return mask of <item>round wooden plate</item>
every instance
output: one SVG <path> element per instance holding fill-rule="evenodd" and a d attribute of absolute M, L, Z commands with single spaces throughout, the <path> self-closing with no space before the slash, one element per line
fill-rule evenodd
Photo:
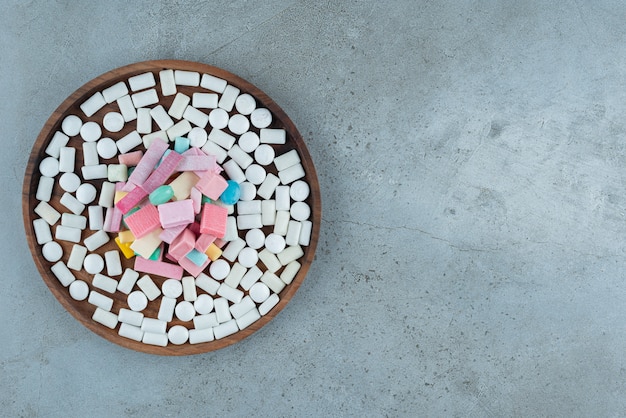
<path fill-rule="evenodd" d="M 321 215 L 321 205 L 319 185 L 313 163 L 301 135 L 286 114 L 270 97 L 248 82 L 229 72 L 206 64 L 175 60 L 160 60 L 136 63 L 110 71 L 90 81 L 72 94 L 56 109 L 45 124 L 32 148 L 23 185 L 23 217 L 27 240 L 36 265 L 44 281 L 53 294 L 68 312 L 93 332 L 121 346 L 146 353 L 162 355 L 189 355 L 213 351 L 233 344 L 247 337 L 265 325 L 287 305 L 303 281 L 313 259 L 319 235 Z M 121 81 L 125 82 L 127 86 L 129 77 L 149 72 L 154 74 L 159 103 L 150 106 L 162 105 L 168 110 L 174 99 L 175 95 L 163 96 L 160 85 L 159 72 L 168 69 L 192 71 L 221 78 L 256 99 L 257 107 L 265 107 L 271 111 L 273 118 L 270 128 L 283 128 L 287 134 L 286 144 L 272 145 L 277 156 L 294 149 L 298 151 L 305 174 L 304 180 L 310 185 L 311 193 L 305 201 L 311 209 L 312 232 L 309 245 L 302 247 L 304 254 L 299 260 L 301 267 L 293 281 L 280 292 L 278 304 L 250 326 L 223 338 L 204 343 L 160 346 L 151 345 L 118 336 L 119 324 L 113 330 L 91 320 L 96 307 L 86 301 L 77 301 L 71 298 L 68 291 L 51 272 L 52 263 L 43 259 L 41 246 L 37 243 L 32 222 L 39 217 L 34 211 L 39 202 L 35 197 L 40 177 L 39 164 L 47 155 L 45 151 L 55 132 L 61 131 L 61 123 L 67 115 L 78 115 L 83 122 L 93 121 L 102 126 L 103 117 L 107 112 L 120 111 L 115 101 L 106 105 L 90 117 L 86 117 L 79 106 L 93 95 Z M 68 145 L 76 148 L 75 172 L 84 182 L 93 184 L 99 190 L 103 180 L 83 180 L 80 169 L 83 164 L 82 147 L 83 139 L 78 135 L 70 138 Z M 55 183 L 49 204 L 61 213 L 69 212 L 59 201 L 64 192 L 57 183 L 61 173 L 55 177 Z M 128 308 L 127 295 L 117 291 L 112 294 L 96 289 L 114 300 L 111 312 L 118 313 L 120 308 Z M 129 121 L 120 132 L 112 133 L 102 128 L 103 136 L 116 140 L 136 129 L 136 121 Z M 146 317 L 157 318 L 160 297 L 150 303 L 143 312 Z M 178 85 L 177 91 L 191 97 L 194 92 L 214 93 L 203 88 Z M 117 235 L 109 232 L 110 242 L 95 251 L 100 254 L 118 248 L 113 239 Z M 72 271 L 75 277 L 88 283 L 91 289 L 93 276 L 84 270 Z M 63 249 L 62 261 L 66 263 L 74 243 L 57 240 Z M 193 321 L 183 322 L 175 317 L 167 326 L 182 325 L 189 329 L 193 329 Z M 123 269 L 133 268 L 134 260 L 120 255 Z M 155 275 L 149 275 L 159 288 L 166 278 Z M 94 232 L 87 228 L 82 231 L 81 242 Z M 108 160 L 100 158 L 100 163 L 117 164 L 117 156 Z M 265 167 L 267 172 L 277 174 L 273 163 Z M 262 228 L 266 235 L 272 232 L 272 226 L 266 226 Z M 257 265 L 263 272 L 267 269 L 260 260 Z M 239 236 L 244 239 L 246 231 L 239 230 Z M 60 220 L 51 229 L 53 236 Z M 153 121 L 152 131 L 160 130 Z M 260 133 L 258 129 L 251 125 L 250 130 Z M 132 150 L 146 149 L 141 145 Z M 206 129 L 209 133 L 212 128 L 208 124 Z M 199 295 L 205 291 L 197 289 Z M 234 108 L 229 114 L 237 113 Z M 118 281 L 121 276 L 112 277 Z M 275 273 L 280 275 L 282 268 Z M 182 294 L 177 301 L 183 300 Z M 202 109 L 207 113 L 211 109 Z M 87 216 L 86 210 L 81 214 Z"/>

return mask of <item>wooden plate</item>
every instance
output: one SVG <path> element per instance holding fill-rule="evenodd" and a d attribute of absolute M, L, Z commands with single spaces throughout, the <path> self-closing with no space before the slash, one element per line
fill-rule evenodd
<path fill-rule="evenodd" d="M 43 127 L 32 149 L 26 170 L 23 188 L 23 217 L 27 240 L 36 265 L 44 281 L 53 294 L 70 314 L 92 331 L 108 340 L 127 348 L 147 353 L 163 355 L 187 355 L 208 352 L 236 343 L 263 327 L 287 305 L 303 281 L 313 259 L 319 235 L 321 212 L 320 190 L 314 166 L 303 139 L 293 123 L 284 112 L 270 97 L 248 82 L 237 76 L 224 70 L 201 63 L 173 60 L 162 60 L 136 63 L 110 71 L 90 81 L 67 98 L 53 113 Z M 310 244 L 302 247 L 304 254 L 299 260 L 301 267 L 295 278 L 279 294 L 280 302 L 265 315 L 249 326 L 226 337 L 205 343 L 159 346 L 150 345 L 118 336 L 119 324 L 112 330 L 92 320 L 95 307 L 86 301 L 77 301 L 71 298 L 68 291 L 51 272 L 52 263 L 43 259 L 41 247 L 37 242 L 33 227 L 33 220 L 37 219 L 34 209 L 39 202 L 35 197 L 40 177 L 39 164 L 47 155 L 45 151 L 55 132 L 60 131 L 63 119 L 69 115 L 78 115 L 83 122 L 94 121 L 102 127 L 103 136 L 116 140 L 136 129 L 136 121 L 127 122 L 119 133 L 107 132 L 102 126 L 103 117 L 106 113 L 119 110 L 115 101 L 106 105 L 89 118 L 78 107 L 93 95 L 121 81 L 129 87 L 127 80 L 133 76 L 149 72 L 154 74 L 159 103 L 148 106 L 153 107 L 161 104 L 168 110 L 175 96 L 163 96 L 160 85 L 159 72 L 166 69 L 183 70 L 207 74 L 220 78 L 256 99 L 257 107 L 265 107 L 271 111 L 273 118 L 270 128 L 283 128 L 287 134 L 286 144 L 272 145 L 277 156 L 293 149 L 297 150 L 306 175 L 303 179 L 310 185 L 311 193 L 305 201 L 311 209 L 312 230 Z M 84 182 L 93 184 L 98 191 L 103 180 L 84 181 L 80 171 L 83 164 L 82 147 L 83 139 L 78 135 L 70 138 L 68 145 L 76 148 L 75 172 Z M 55 176 L 55 184 L 49 204 L 61 213 L 69 212 L 59 201 L 64 192 L 57 182 L 62 173 Z M 117 291 L 112 294 L 97 290 L 114 300 L 112 312 L 117 314 L 121 308 L 127 308 L 127 295 Z M 146 317 L 157 318 L 160 297 L 150 303 L 143 312 Z M 203 88 L 178 85 L 177 91 L 191 97 L 194 92 L 213 93 Z M 92 276 L 83 270 L 72 271 L 76 278 L 87 282 L 92 290 Z M 95 251 L 100 254 L 118 248 L 113 239 L 117 234 L 109 233 L 111 239 L 109 243 Z M 57 241 L 63 248 L 62 261 L 67 262 L 73 243 L 65 241 Z M 182 322 L 175 317 L 167 326 L 182 325 L 189 329 L 193 329 L 193 321 Z M 133 268 L 134 262 L 121 255 L 123 269 Z M 155 275 L 150 275 L 159 288 L 166 278 Z M 100 163 L 117 164 L 117 157 L 107 160 L 100 158 Z M 82 233 L 82 241 L 94 232 L 86 228 Z M 268 173 L 277 173 L 273 163 L 265 167 Z M 262 228 L 266 235 L 272 232 L 272 226 L 266 226 Z M 260 260 L 257 266 L 263 271 L 267 270 Z M 53 236 L 60 220 L 51 228 Z M 239 231 L 239 236 L 244 239 L 246 231 Z M 260 133 L 258 129 L 251 125 L 250 130 Z M 160 130 L 153 121 L 153 131 Z M 141 145 L 134 149 L 146 149 Z M 87 217 L 87 209 L 81 214 Z M 229 114 L 237 113 L 234 108 Z M 121 276 L 112 277 L 118 281 Z M 207 113 L 211 109 L 201 109 Z M 200 288 L 198 294 L 205 293 Z M 207 124 L 206 131 L 212 128 Z M 282 268 L 275 273 L 280 274 Z"/>

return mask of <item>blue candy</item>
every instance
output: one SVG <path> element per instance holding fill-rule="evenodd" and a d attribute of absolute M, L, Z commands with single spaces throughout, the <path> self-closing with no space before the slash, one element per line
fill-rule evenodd
<path fill-rule="evenodd" d="M 229 205 L 233 205 L 239 200 L 241 193 L 240 187 L 237 182 L 232 180 L 227 180 L 227 187 L 221 195 L 220 200 L 225 204 Z"/>

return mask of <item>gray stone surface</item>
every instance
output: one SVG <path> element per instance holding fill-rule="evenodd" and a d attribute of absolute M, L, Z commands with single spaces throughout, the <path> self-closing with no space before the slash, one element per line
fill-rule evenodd
<path fill-rule="evenodd" d="M 617 1 L 578 2 L 248 1 L 123 1 L 97 2 L 4 0 L 0 18 L 0 92 L 2 198 L 0 204 L 2 287 L 0 294 L 0 416 L 623 416 L 626 412 L 624 353 L 626 349 L 625 235 L 626 143 L 626 5 Z M 305 137 L 321 182 L 324 212 L 317 258 L 299 292 L 275 320 L 244 342 L 216 352 L 184 358 L 153 357 L 119 347 L 90 332 L 65 312 L 40 279 L 23 236 L 20 194 L 28 154 L 43 123 L 62 100 L 87 81 L 111 69 L 134 62 L 164 57 L 200 61 L 230 70 L 263 89 L 287 112 Z"/>

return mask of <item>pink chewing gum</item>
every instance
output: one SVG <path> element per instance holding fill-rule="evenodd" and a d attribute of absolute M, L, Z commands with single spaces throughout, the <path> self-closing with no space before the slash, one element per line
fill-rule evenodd
<path fill-rule="evenodd" d="M 210 171 L 207 171 L 198 181 L 195 186 L 200 192 L 208 197 L 213 200 L 217 200 L 228 185 L 227 181 L 220 175 Z"/>
<path fill-rule="evenodd" d="M 119 232 L 123 215 L 119 209 L 114 206 L 114 207 L 107 209 L 107 216 L 109 216 L 109 210 L 111 213 L 111 217 L 110 215 L 109 223 L 104 226 L 103 228 L 106 232 L 110 232 L 115 233 Z"/>
<path fill-rule="evenodd" d="M 127 153 L 118 155 L 118 160 L 119 164 L 123 164 L 128 167 L 137 166 L 144 154 L 143 151 L 140 150 L 131 152 Z"/>
<path fill-rule="evenodd" d="M 164 242 L 171 244 L 176 237 L 180 234 L 186 229 L 186 225 L 182 225 L 177 227 L 164 229 L 162 233 L 160 234 L 159 238 Z"/>
<path fill-rule="evenodd" d="M 141 272 L 178 280 L 182 280 L 183 269 L 180 265 L 172 264 L 166 262 L 149 260 L 141 257 L 135 257 L 134 270 L 138 272 Z"/>
<path fill-rule="evenodd" d="M 126 214 L 129 210 L 138 205 L 142 200 L 148 196 L 148 193 L 139 187 L 136 187 L 114 205 L 123 213 L 121 214 Z"/>
<path fill-rule="evenodd" d="M 200 266 L 197 265 L 190 260 L 186 257 L 182 257 L 182 258 L 178 260 L 179 265 L 186 271 L 194 277 L 196 277 L 202 273 L 205 268 L 209 265 L 211 259 L 208 259 Z"/>
<path fill-rule="evenodd" d="M 195 243 L 195 249 L 203 253 L 208 249 L 211 244 L 215 241 L 216 237 L 212 235 L 208 234 L 201 234 L 197 239 Z"/>
<path fill-rule="evenodd" d="M 192 187 L 190 193 L 190 197 L 193 203 L 193 209 L 195 214 L 199 214 L 201 210 L 202 202 L 202 195 L 200 191 L 194 187 Z"/>
<path fill-rule="evenodd" d="M 195 243 L 195 235 L 189 229 L 185 229 L 182 233 L 177 236 L 172 242 L 169 247 L 168 254 L 172 256 L 175 260 L 179 260 L 189 253 L 194 247 Z"/>
<path fill-rule="evenodd" d="M 143 207 L 129 216 L 125 218 L 125 222 L 135 237 L 136 238 L 140 238 L 155 230 L 161 226 L 159 218 L 159 213 L 156 207 L 150 204 Z"/>
<path fill-rule="evenodd" d="M 162 228 L 171 228 L 183 225 L 187 225 L 193 223 L 195 216 L 193 202 L 191 199 L 164 203 L 158 206 L 159 217 Z"/>
<path fill-rule="evenodd" d="M 156 170 L 155 169 L 140 187 L 148 194 L 152 192 L 165 183 L 176 170 L 177 165 L 179 164 L 183 157 L 176 152 L 170 152 L 162 161 Z"/>
<path fill-rule="evenodd" d="M 204 171 L 213 170 L 215 163 L 215 157 L 213 156 L 204 155 L 200 156 L 196 155 L 191 155 L 187 156 L 184 156 L 177 168 L 177 171 Z"/>
<path fill-rule="evenodd" d="M 150 145 L 130 176 L 128 180 L 135 184 L 140 185 L 144 183 L 152 173 L 156 165 L 164 153 L 168 148 L 168 144 L 164 141 L 162 139 L 156 138 Z"/>
<path fill-rule="evenodd" d="M 200 227 L 200 234 L 211 234 L 218 238 L 223 238 L 226 231 L 228 212 L 226 208 L 209 203 L 205 203 L 202 211 Z"/>

